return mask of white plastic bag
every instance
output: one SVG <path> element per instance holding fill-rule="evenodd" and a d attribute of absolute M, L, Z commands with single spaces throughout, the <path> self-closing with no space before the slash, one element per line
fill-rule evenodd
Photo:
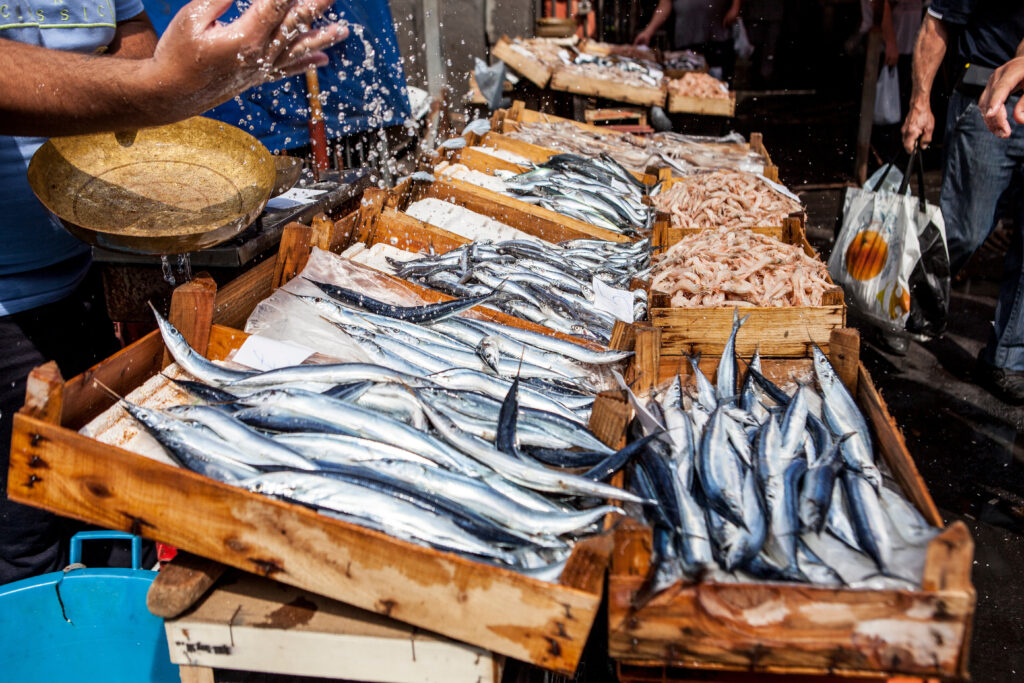
<path fill-rule="evenodd" d="M 915 199 L 884 190 L 876 192 L 850 187 L 845 195 L 842 227 L 828 264 L 831 276 L 845 291 L 847 303 L 884 329 L 903 332 L 911 308 L 909 277 L 920 257 L 916 220 L 917 207 Z"/>
<path fill-rule="evenodd" d="M 749 58 L 753 53 L 755 48 L 751 43 L 742 18 L 738 18 L 732 27 L 733 44 L 736 55 L 743 59 Z"/>
<path fill-rule="evenodd" d="M 876 86 L 876 93 L 874 113 L 874 124 L 879 125 L 891 125 L 901 123 L 901 105 L 898 73 L 895 66 L 884 66 L 880 74 Z"/>

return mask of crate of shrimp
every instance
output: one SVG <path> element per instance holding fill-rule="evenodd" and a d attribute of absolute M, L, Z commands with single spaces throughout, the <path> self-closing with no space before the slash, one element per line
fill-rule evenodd
<path fill-rule="evenodd" d="M 689 233 L 667 249 L 654 255 L 649 284 L 649 318 L 652 325 L 660 329 L 662 357 L 720 353 L 730 338 L 737 313 L 748 320 L 734 340 L 738 352 L 749 355 L 759 350 L 762 355 L 773 357 L 806 357 L 812 343 L 828 349 L 832 331 L 846 326 L 846 312 L 842 289 L 833 283 L 824 264 L 800 233 L 798 243 L 790 243 L 750 230 L 723 227 Z"/>
<path fill-rule="evenodd" d="M 962 521 L 945 527 L 893 420 L 857 354 L 859 338 L 852 330 L 841 330 L 829 355 L 814 346 L 806 358 L 772 359 L 735 354 L 731 346 L 718 357 L 677 364 L 657 363 L 657 383 L 648 395 L 633 399 L 638 417 L 630 431 L 633 437 L 662 433 L 625 469 L 624 488 L 658 504 L 627 505 L 631 517 L 618 524 L 609 579 L 609 654 L 618 664 L 622 680 L 704 680 L 693 669 L 786 675 L 877 677 L 902 675 L 956 679 L 966 677 L 975 594 L 971 581 L 973 543 Z"/>
<path fill-rule="evenodd" d="M 804 207 L 797 196 L 784 186 L 762 175 L 737 170 L 718 170 L 684 177 L 663 180 L 661 190 L 652 197 L 652 203 L 658 212 L 669 217 L 665 228 L 655 234 L 654 245 L 656 249 L 670 247 L 686 235 L 713 228 L 747 229 L 793 244 L 803 243 Z"/>
<path fill-rule="evenodd" d="M 8 484 L 11 499 L 106 528 L 123 529 L 495 652 L 567 674 L 575 670 L 601 601 L 611 538 L 603 529 L 606 515 L 621 516 L 621 500 L 636 497 L 601 481 L 605 470 L 630 454 L 616 452 L 624 437 L 624 420 L 604 407 L 604 393 L 630 355 L 481 306 L 491 294 L 454 298 L 309 245 L 311 229 L 296 225 L 278 257 L 274 278 L 286 283 L 258 302 L 241 331 L 209 323 L 216 287 L 189 283 L 174 294 L 175 324 L 157 315 L 158 330 L 66 383 L 52 365 L 33 372 L 25 406 L 15 417 Z"/>
<path fill-rule="evenodd" d="M 673 113 L 684 113 L 732 117 L 735 113 L 736 99 L 736 92 L 730 91 L 727 84 L 705 73 L 695 71 L 683 74 L 680 78 L 670 78 L 667 83 L 668 99 L 668 112 Z"/>

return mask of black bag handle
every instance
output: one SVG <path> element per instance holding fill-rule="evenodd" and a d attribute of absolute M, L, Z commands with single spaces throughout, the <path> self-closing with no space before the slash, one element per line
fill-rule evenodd
<path fill-rule="evenodd" d="M 905 193 L 909 185 L 911 175 L 916 171 L 918 188 L 918 206 L 921 213 L 925 212 L 926 208 L 923 160 L 919 143 L 915 143 L 915 146 L 908 159 L 902 182 L 897 193 L 901 195 Z"/>

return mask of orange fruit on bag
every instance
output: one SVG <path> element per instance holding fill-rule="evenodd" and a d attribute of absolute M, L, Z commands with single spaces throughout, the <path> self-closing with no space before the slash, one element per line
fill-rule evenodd
<path fill-rule="evenodd" d="M 887 260 L 888 247 L 885 241 L 878 232 L 871 230 L 864 230 L 857 234 L 847 249 L 845 261 L 848 273 L 856 280 L 865 281 L 875 277 L 881 273 Z"/>

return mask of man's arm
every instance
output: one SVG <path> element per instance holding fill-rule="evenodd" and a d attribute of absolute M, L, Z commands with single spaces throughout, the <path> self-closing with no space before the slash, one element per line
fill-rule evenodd
<path fill-rule="evenodd" d="M 888 66 L 896 66 L 899 58 L 899 51 L 895 31 L 891 2 L 887 0 L 883 3 L 883 16 L 881 24 L 885 48 L 885 64 Z"/>
<path fill-rule="evenodd" d="M 127 59 L 140 59 L 152 57 L 158 41 L 156 32 L 147 14 L 144 10 L 139 14 L 126 20 L 118 21 L 115 36 L 104 54 Z"/>
<path fill-rule="evenodd" d="M 927 13 L 918 35 L 913 55 L 912 80 L 913 84 L 908 114 L 902 128 L 902 138 L 905 149 L 909 152 L 913 150 L 914 145 L 919 139 L 922 149 L 929 145 L 933 136 L 935 121 L 930 104 L 931 91 L 934 80 L 946 52 L 948 35 L 944 22 Z"/>
<path fill-rule="evenodd" d="M 225 25 L 216 22 L 233 0 L 193 0 L 176 14 L 150 59 L 124 59 L 117 56 L 96 56 L 51 50 L 0 38 L 0 93 L 0 130 L 3 134 L 53 136 L 138 128 L 169 123 L 199 114 L 252 86 L 285 76 L 300 73 L 310 66 L 326 64 L 328 60 L 322 50 L 348 37 L 348 28 L 335 23 L 317 30 L 308 30 L 313 21 L 331 7 L 333 0 L 257 0 L 235 21 Z"/>
<path fill-rule="evenodd" d="M 1007 138 L 1012 134 L 1006 111 L 1005 104 L 1010 94 L 1024 86 L 1024 41 L 1022 41 L 1016 51 L 1016 57 L 995 70 L 990 77 L 987 85 L 979 100 L 979 109 L 989 130 L 1000 138 Z M 1014 108 L 1014 119 L 1019 124 L 1024 124 L 1024 96 L 1018 100 Z"/>
<path fill-rule="evenodd" d="M 672 11 L 672 0 L 660 0 L 649 23 L 636 37 L 634 41 L 634 46 L 644 45 L 648 45 L 653 36 L 666 22 Z"/>

